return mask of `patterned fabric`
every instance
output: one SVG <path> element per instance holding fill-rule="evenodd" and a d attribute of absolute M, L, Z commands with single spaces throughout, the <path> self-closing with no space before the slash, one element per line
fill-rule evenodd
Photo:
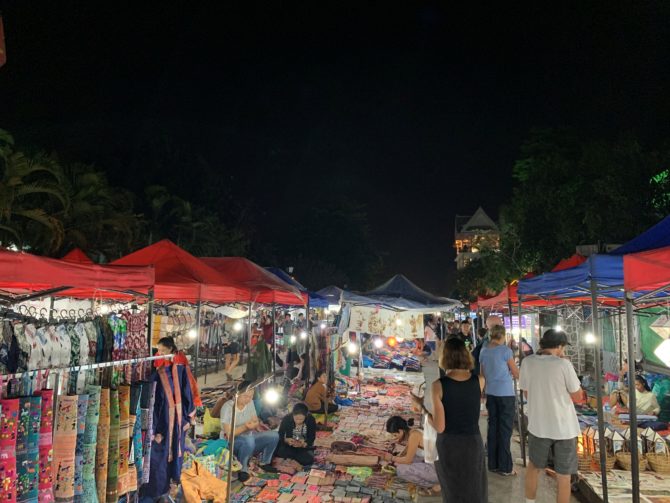
<path fill-rule="evenodd" d="M 19 425 L 17 435 L 17 446 L 16 450 L 17 466 L 17 503 L 38 503 L 38 471 L 41 407 L 41 396 L 19 398 Z"/>
<path fill-rule="evenodd" d="M 153 422 L 153 413 L 155 401 L 156 389 L 156 382 L 152 381 L 143 385 L 142 390 L 142 395 L 140 400 L 141 414 L 141 422 L 143 451 L 142 474 L 140 485 L 149 483 L 151 451 L 151 445 L 153 438 L 154 431 Z"/>
<path fill-rule="evenodd" d="M 74 327 L 74 331 L 78 339 L 79 349 L 79 361 L 81 365 L 87 364 L 89 359 L 89 345 L 88 336 L 86 332 L 84 327 L 84 323 L 78 322 Z"/>
<path fill-rule="evenodd" d="M 53 433 L 53 390 L 44 390 L 38 393 L 41 395 L 41 418 L 39 434 L 39 452 L 38 499 L 40 503 L 50 503 L 54 502 L 52 469 L 53 455 L 52 437 Z"/>
<path fill-rule="evenodd" d="M 130 416 L 129 412 L 130 408 L 130 386 L 119 386 L 119 415 L 120 419 L 119 434 L 119 458 L 118 481 L 118 493 L 120 497 L 128 492 L 128 470 L 130 450 L 130 431 L 129 426 Z"/>
<path fill-rule="evenodd" d="M 28 345 L 28 354 L 27 369 L 34 370 L 42 368 L 41 366 L 41 362 L 43 358 L 42 347 L 37 336 L 37 328 L 32 324 L 26 324 L 24 327 L 24 334 L 26 342 Z"/>
<path fill-rule="evenodd" d="M 110 316 L 108 321 L 113 333 L 113 344 L 112 359 L 116 361 L 126 359 L 125 343 L 127 335 L 127 321 L 122 317 L 113 315 Z"/>
<path fill-rule="evenodd" d="M 76 333 L 74 325 L 68 324 L 66 327 L 68 336 L 70 340 L 70 366 L 76 366 L 80 364 L 80 339 L 78 334 Z"/>
<path fill-rule="evenodd" d="M 71 359 L 71 340 L 68 333 L 67 327 L 64 325 L 58 325 L 55 330 L 60 344 L 60 348 L 58 360 L 58 366 L 62 367 L 66 367 L 71 365 L 70 361 Z"/>
<path fill-rule="evenodd" d="M 78 396 L 58 396 L 56 419 L 56 428 L 54 436 L 53 459 L 53 468 L 55 480 L 54 489 L 54 495 L 57 502 L 71 503 L 74 499 L 75 453 L 77 437 Z"/>
<path fill-rule="evenodd" d="M 108 471 L 108 458 L 110 430 L 110 388 L 102 388 L 100 394 L 100 404 L 96 452 L 96 467 L 97 497 L 99 502 L 106 502 L 106 494 Z"/>
<path fill-rule="evenodd" d="M 49 343 L 47 327 L 41 327 L 36 330 L 35 337 L 35 343 L 37 344 L 37 348 L 33 348 L 31 352 L 31 361 L 33 361 L 35 365 L 34 369 L 45 369 L 51 367 L 51 352 L 45 352 L 49 347 Z M 39 361 L 37 358 L 39 355 Z"/>
<path fill-rule="evenodd" d="M 19 349 L 18 353 L 17 368 L 17 372 L 24 372 L 27 368 L 31 347 L 31 346 L 26 337 L 25 332 L 25 325 L 21 323 L 16 323 L 14 326 L 14 333 Z"/>
<path fill-rule="evenodd" d="M 19 399 L 7 399 L 5 400 L 0 400 L 0 406 L 2 410 L 0 417 L 0 501 L 8 503 L 16 503 L 16 486 L 17 478 L 15 450 L 19 424 Z"/>
<path fill-rule="evenodd" d="M 84 503 L 98 503 L 97 489 L 95 480 L 96 460 L 96 444 L 98 432 L 101 398 L 101 386 L 89 385 L 85 388 L 88 395 L 88 406 L 86 414 L 86 427 L 84 435 L 83 458 L 83 470 L 82 474 L 83 484 L 83 495 L 81 501 Z"/>
<path fill-rule="evenodd" d="M 149 356 L 149 352 L 146 329 L 147 327 L 147 316 L 146 312 L 142 311 L 138 313 L 125 313 L 124 316 L 127 322 L 127 334 L 125 342 L 125 354 L 127 359 L 145 357 Z"/>
<path fill-rule="evenodd" d="M 77 434 L 75 454 L 75 463 L 74 502 L 81 502 L 83 495 L 83 480 L 84 458 L 84 440 L 86 428 L 86 419 L 88 408 L 88 395 L 79 395 L 77 418 Z"/>
<path fill-rule="evenodd" d="M 118 390 L 110 390 L 110 419 L 109 442 L 107 476 L 106 499 L 107 503 L 117 503 L 118 497 L 119 450 L 119 433 L 120 421 L 119 398 L 119 394 Z"/>
<path fill-rule="evenodd" d="M 95 362 L 98 342 L 98 332 L 93 322 L 88 321 L 83 324 L 83 326 L 88 342 L 88 358 L 89 362 Z"/>
<path fill-rule="evenodd" d="M 142 392 L 143 384 L 136 384 L 131 386 L 130 407 L 130 440 L 129 473 L 129 491 L 135 491 L 139 489 L 138 481 L 141 481 L 142 475 L 142 463 L 143 459 L 141 417 L 140 400 Z"/>

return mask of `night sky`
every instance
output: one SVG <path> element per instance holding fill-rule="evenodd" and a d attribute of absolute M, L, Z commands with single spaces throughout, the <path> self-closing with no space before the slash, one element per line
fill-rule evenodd
<path fill-rule="evenodd" d="M 302 191 L 338 193 L 367 205 L 375 245 L 383 255 L 387 274 L 401 272 L 425 288 L 444 294 L 453 275 L 453 223 L 455 214 L 472 214 L 480 204 L 495 218 L 500 205 L 512 195 L 511 171 L 521 144 L 533 127 L 575 126 L 589 136 L 614 137 L 631 131 L 649 143 L 668 137 L 670 110 L 670 2 L 484 2 L 479 7 L 453 2 L 239 2 L 56 1 L 15 0 L 2 2 L 8 61 L 0 71 L 0 127 L 13 132 L 19 143 L 54 149 L 65 158 L 94 162 L 108 171 L 112 182 L 130 187 L 147 182 L 131 161 L 148 144 L 164 141 L 180 155 L 203 158 L 234 186 L 237 197 L 253 201 L 255 220 L 263 226 L 288 225 L 305 210 L 299 203 Z M 201 180 L 194 180 L 184 165 L 168 167 L 159 182 L 196 199 Z M 285 207 L 286 193 L 293 199 L 290 211 Z"/>

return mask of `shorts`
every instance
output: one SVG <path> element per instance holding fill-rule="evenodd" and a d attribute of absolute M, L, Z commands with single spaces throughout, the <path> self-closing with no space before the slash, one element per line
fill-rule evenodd
<path fill-rule="evenodd" d="M 436 350 L 436 345 L 437 345 L 436 341 L 427 341 L 426 343 L 425 341 L 425 346 L 424 350 L 425 352 L 425 348 L 430 348 L 430 353 L 435 352 Z"/>
<path fill-rule="evenodd" d="M 530 431 L 528 434 L 529 458 L 536 468 L 545 469 L 551 456 L 553 458 L 554 469 L 558 474 L 567 475 L 577 474 L 578 470 L 577 449 L 577 438 L 561 440 L 557 440 L 535 437 Z"/>
<path fill-rule="evenodd" d="M 239 345 L 237 342 L 233 342 L 224 346 L 224 355 L 227 354 L 235 355 L 240 353 Z"/>

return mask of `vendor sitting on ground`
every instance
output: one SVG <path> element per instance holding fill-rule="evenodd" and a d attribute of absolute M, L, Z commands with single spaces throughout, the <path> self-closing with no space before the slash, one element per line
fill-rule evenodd
<path fill-rule="evenodd" d="M 333 403 L 328 403 L 327 384 L 327 375 L 324 369 L 317 371 L 314 383 L 308 391 L 306 396 L 305 401 L 311 413 L 318 413 L 322 414 L 326 412 L 324 408 L 327 402 L 327 413 L 329 414 L 338 411 L 338 405 Z"/>
<path fill-rule="evenodd" d="M 280 438 L 276 431 L 263 430 L 257 415 L 253 400 L 254 391 L 248 389 L 250 382 L 246 381 L 240 384 L 238 388 L 239 393 L 236 410 L 234 440 L 234 454 L 243 467 L 238 474 L 238 479 L 243 483 L 251 477 L 248 472 L 250 458 L 255 454 L 260 454 L 261 469 L 267 472 L 276 473 L 276 469 L 271 465 L 272 457 Z M 234 404 L 234 400 L 228 400 L 221 409 L 221 438 L 230 439 L 231 431 L 232 413 Z"/>
<path fill-rule="evenodd" d="M 413 419 L 406 420 L 399 416 L 393 416 L 387 421 L 386 428 L 387 432 L 395 435 L 396 445 L 404 446 L 402 453 L 396 456 L 391 453 L 386 453 L 384 459 L 395 464 L 399 478 L 420 487 L 420 495 L 427 496 L 436 496 L 440 494 L 440 486 L 434 464 L 425 462 L 423 448 L 423 432 L 418 429 L 411 429 L 414 423 Z"/>
<path fill-rule="evenodd" d="M 647 415 L 658 416 L 660 410 L 660 406 L 655 395 L 651 390 L 645 378 L 640 375 L 635 375 L 636 410 L 638 415 Z M 613 390 L 610 396 L 610 403 L 612 407 L 618 405 L 627 408 L 629 399 L 628 390 L 621 389 Z"/>
<path fill-rule="evenodd" d="M 316 422 L 313 416 L 309 412 L 308 407 L 303 403 L 297 403 L 293 408 L 292 412 L 284 417 L 281 422 L 279 429 L 279 443 L 274 456 L 287 459 L 292 459 L 304 466 L 311 465 L 314 461 L 314 456 L 311 450 L 313 446 L 316 435 Z"/>

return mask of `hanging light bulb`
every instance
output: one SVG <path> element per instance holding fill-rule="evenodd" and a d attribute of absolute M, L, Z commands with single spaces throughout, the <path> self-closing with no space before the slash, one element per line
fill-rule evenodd
<path fill-rule="evenodd" d="M 289 340 L 291 344 L 296 344 L 294 343 L 298 340 L 297 339 L 295 335 L 291 335 L 289 339 Z"/>
<path fill-rule="evenodd" d="M 320 330 L 321 329 L 323 330 L 327 328 L 327 324 L 325 322 L 321 322 L 320 326 Z"/>
<path fill-rule="evenodd" d="M 196 329 L 190 329 L 188 332 L 188 337 L 191 339 L 196 339 L 197 337 L 197 333 Z"/>
<path fill-rule="evenodd" d="M 563 331 L 562 326 L 560 325 L 555 325 L 554 328 L 555 331 Z"/>
<path fill-rule="evenodd" d="M 395 347 L 397 343 L 397 342 L 396 338 L 392 337 L 389 337 L 387 340 L 387 344 L 391 347 Z"/>
<path fill-rule="evenodd" d="M 233 326 L 234 331 L 238 332 L 242 330 L 243 326 L 243 325 L 240 321 L 236 321 Z"/>
<path fill-rule="evenodd" d="M 108 305 L 106 304 L 102 304 L 100 307 L 100 312 L 103 314 L 108 314 L 110 311 L 110 309 Z"/>
<path fill-rule="evenodd" d="M 306 340 L 308 336 L 308 335 L 306 331 L 302 331 L 300 334 L 300 339 L 302 340 Z"/>
<path fill-rule="evenodd" d="M 592 345 L 596 343 L 596 338 L 594 334 L 590 332 L 589 332 L 585 334 L 584 338 L 584 342 L 587 344 Z"/>
<path fill-rule="evenodd" d="M 379 349 L 380 348 L 384 345 L 383 340 L 380 338 L 376 338 L 374 341 L 374 346 Z"/>
<path fill-rule="evenodd" d="M 355 342 L 352 341 L 348 343 L 347 347 L 349 354 L 355 354 L 358 350 L 358 344 Z"/>
<path fill-rule="evenodd" d="M 398 318 L 397 318 L 395 322 L 397 326 L 401 326 L 403 322 L 402 323 L 402 319 Z"/>
<path fill-rule="evenodd" d="M 266 390 L 264 394 L 264 398 L 265 402 L 271 405 L 274 405 L 278 403 L 280 398 L 280 395 L 276 388 L 272 387 Z"/>

